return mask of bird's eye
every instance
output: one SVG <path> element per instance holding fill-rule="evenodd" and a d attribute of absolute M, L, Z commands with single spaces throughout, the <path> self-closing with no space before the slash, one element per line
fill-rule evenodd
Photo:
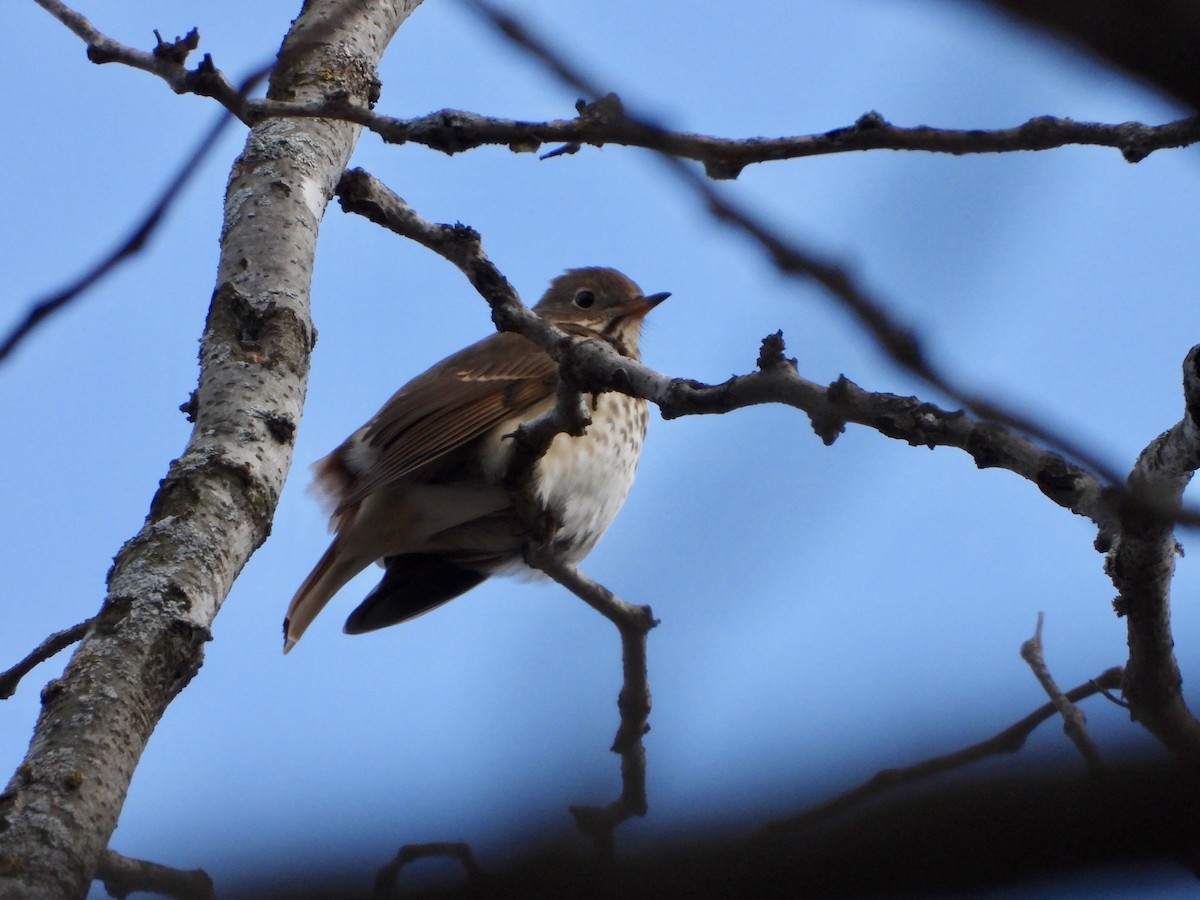
<path fill-rule="evenodd" d="M 576 306 L 580 308 L 587 309 L 594 305 L 595 301 L 595 295 L 591 290 L 583 289 L 576 293 L 573 301 Z"/>

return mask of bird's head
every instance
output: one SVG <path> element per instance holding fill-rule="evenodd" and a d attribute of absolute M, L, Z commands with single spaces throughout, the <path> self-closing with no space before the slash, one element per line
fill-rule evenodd
<path fill-rule="evenodd" d="M 568 270 L 552 281 L 546 292 L 534 308 L 539 315 L 558 326 L 571 331 L 591 331 L 613 343 L 622 354 L 634 358 L 638 357 L 638 342 L 642 321 L 646 314 L 670 295 L 667 291 L 646 296 L 632 280 L 612 268 L 590 267 Z"/>

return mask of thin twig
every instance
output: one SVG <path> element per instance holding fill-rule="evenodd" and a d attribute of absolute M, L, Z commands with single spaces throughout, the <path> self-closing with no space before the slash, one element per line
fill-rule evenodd
<path fill-rule="evenodd" d="M 117 247 L 71 284 L 54 294 L 32 304 L 25 317 L 0 343 L 0 362 L 9 357 L 37 326 L 75 300 L 100 281 L 121 263 L 134 256 L 144 248 L 167 212 L 199 169 L 201 164 L 216 146 L 221 135 L 235 117 L 226 111 L 197 144 L 146 215 Z M 239 90 L 244 94 L 268 74 L 270 70 L 260 70 L 244 81 Z M 38 0 L 44 4 L 51 0 Z"/>
<path fill-rule="evenodd" d="M 990 756 L 1017 752 L 1037 726 L 1057 714 L 1054 704 L 1048 702 L 1030 714 L 992 737 L 949 754 L 933 758 L 908 767 L 882 770 L 859 786 L 798 815 L 769 823 L 757 834 L 760 839 L 801 832 L 861 805 L 899 787 L 964 767 Z M 1112 667 L 1096 678 L 1065 693 L 1067 700 L 1076 702 L 1098 693 L 1119 688 L 1125 672 L 1121 667 Z"/>
<path fill-rule="evenodd" d="M 23 659 L 15 665 L 0 674 L 0 699 L 7 699 L 14 694 L 21 680 L 39 664 L 49 659 L 67 647 L 81 640 L 96 619 L 92 617 L 69 628 L 51 634 Z"/>
<path fill-rule="evenodd" d="M 1034 636 L 1022 643 L 1020 650 L 1021 657 L 1029 666 L 1049 698 L 1051 703 L 1062 719 L 1064 732 L 1082 754 L 1093 774 L 1098 775 L 1104 772 L 1104 764 L 1097 748 L 1086 729 L 1086 716 L 1058 687 L 1045 662 L 1041 637 L 1045 614 L 1039 611 Z"/>

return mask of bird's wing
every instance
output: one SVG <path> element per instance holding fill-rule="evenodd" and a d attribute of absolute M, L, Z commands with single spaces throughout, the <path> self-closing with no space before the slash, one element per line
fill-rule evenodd
<path fill-rule="evenodd" d="M 399 390 L 356 437 L 374 452 L 369 470 L 357 474 L 349 493 L 340 497 L 339 509 L 347 508 L 375 490 L 485 434 L 505 420 L 528 412 L 555 394 L 558 378 L 557 366 L 548 354 L 520 335 L 505 333 L 491 336 L 443 360 Z"/>

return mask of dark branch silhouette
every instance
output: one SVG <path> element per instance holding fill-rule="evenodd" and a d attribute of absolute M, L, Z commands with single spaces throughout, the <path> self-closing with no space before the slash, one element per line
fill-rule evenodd
<path fill-rule="evenodd" d="M 949 754 L 932 758 L 907 767 L 882 770 L 861 785 L 834 798 L 795 816 L 769 823 L 759 833 L 759 839 L 804 831 L 903 786 L 965 767 L 990 756 L 1015 753 L 1023 747 L 1029 735 L 1041 724 L 1054 716 L 1058 711 L 1054 703 L 1048 702 L 1016 723 L 987 739 Z M 1122 667 L 1113 667 L 1086 683 L 1067 691 L 1063 696 L 1073 704 L 1090 696 L 1119 688 L 1124 674 Z"/>

